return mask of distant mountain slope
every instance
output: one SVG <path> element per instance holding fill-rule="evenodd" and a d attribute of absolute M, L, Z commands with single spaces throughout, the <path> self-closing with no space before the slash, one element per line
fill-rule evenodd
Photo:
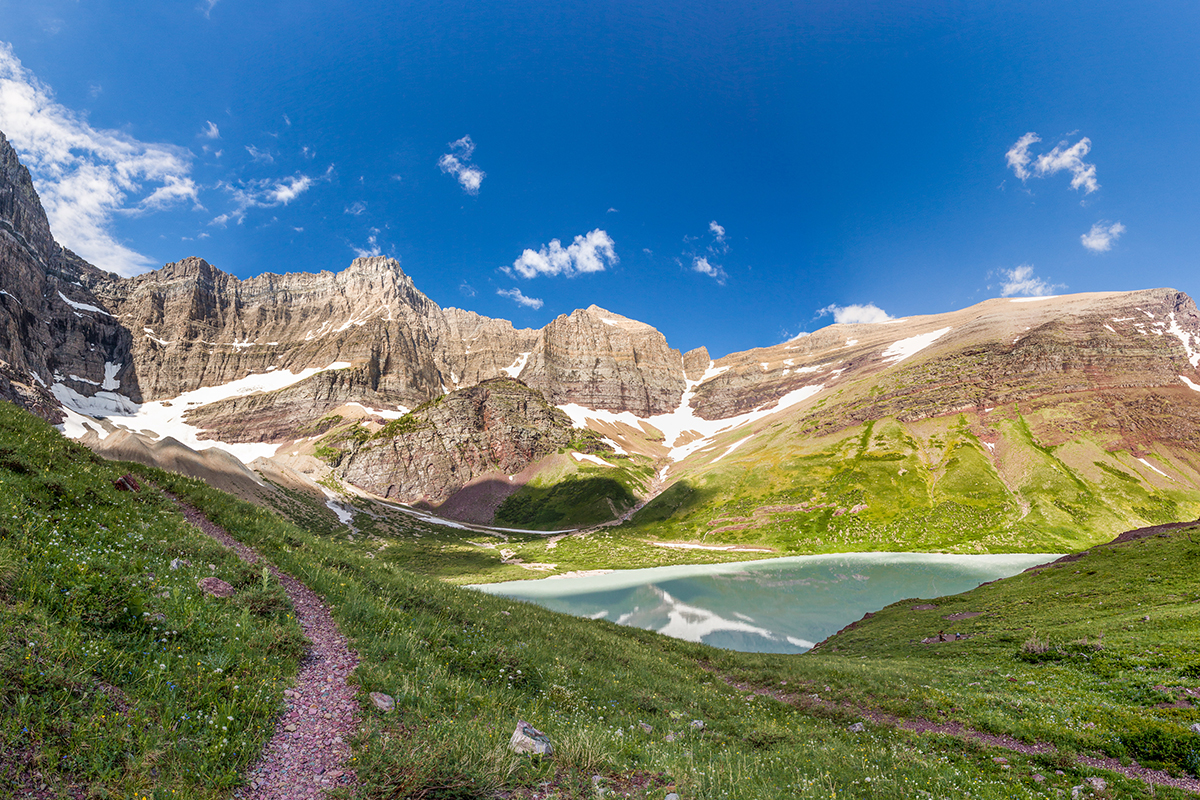
<path fill-rule="evenodd" d="M 182 448 L 223 447 L 246 463 L 278 452 L 308 457 L 333 429 L 382 424 L 449 394 L 456 409 L 484 382 L 511 377 L 605 439 L 611 452 L 636 459 L 617 494 L 605 491 L 614 517 L 627 511 L 631 499 L 649 502 L 633 519 L 634 529 L 664 538 L 769 542 L 783 552 L 906 544 L 963 549 L 1023 547 L 1032 541 L 1086 542 L 1128 527 L 1200 514 L 1200 316 L 1191 297 L 1171 289 L 987 301 L 959 311 L 872 324 L 834 325 L 790 342 L 711 360 L 704 347 L 682 355 L 653 327 L 592 305 L 532 330 L 432 302 L 390 258 L 360 258 L 341 272 L 267 274 L 242 281 L 195 257 L 128 280 L 97 270 L 54 242 L 28 173 L 0 135 L 0 393 L 95 441 L 118 429 L 177 439 Z M 493 492 L 479 510 L 460 491 L 487 471 L 467 451 L 479 444 L 460 419 L 429 419 L 463 441 L 449 460 L 427 442 L 418 449 L 441 465 L 426 476 L 412 467 L 413 452 L 382 458 L 377 447 L 356 447 L 339 469 L 340 479 L 387 495 L 446 507 L 479 522 L 508 492 Z M 551 414 L 486 432 L 487 447 L 520 451 L 522 436 L 550 443 L 504 476 L 534 468 L 510 505 L 541 528 L 583 518 L 556 486 L 604 464 L 538 461 L 564 445 L 561 420 Z"/>

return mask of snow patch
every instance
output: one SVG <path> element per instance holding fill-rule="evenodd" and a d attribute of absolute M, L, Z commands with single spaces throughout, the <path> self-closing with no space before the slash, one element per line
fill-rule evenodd
<path fill-rule="evenodd" d="M 572 420 L 576 428 L 585 428 L 588 420 L 611 423 L 625 423 L 636 429 L 643 423 L 660 431 L 664 436 L 664 444 L 669 450 L 668 457 L 676 462 L 711 444 L 716 435 L 748 424 L 789 408 L 818 393 L 824 388 L 824 384 L 802 387 L 780 397 L 773 407 L 757 409 L 731 418 L 708 420 L 696 416 L 690 404 L 695 388 L 701 381 L 688 381 L 688 389 L 684 394 L 679 408 L 672 412 L 642 419 L 627 411 L 618 413 L 605 410 L 592 410 L 574 403 L 559 406 Z M 676 444 L 687 433 L 695 434 L 696 439 L 686 444 Z"/>
<path fill-rule="evenodd" d="M 1169 478 L 1169 476 L 1164 472 L 1160 470 L 1151 464 L 1144 458 L 1138 458 L 1137 460 L 1155 472 L 1165 477 Z"/>
<path fill-rule="evenodd" d="M 628 455 L 627 451 L 621 447 L 618 443 L 611 439 L 606 437 L 602 437 L 601 441 L 610 446 L 615 454 L 620 455 Z"/>
<path fill-rule="evenodd" d="M 81 438 L 90 431 L 95 431 L 102 440 L 110 434 L 104 428 L 91 418 L 78 413 L 63 406 L 64 422 L 56 426 L 66 437 L 76 439 Z"/>
<path fill-rule="evenodd" d="M 952 327 L 946 327 L 941 329 L 927 333 L 918 335 L 897 341 L 883 351 L 882 356 L 883 360 L 890 361 L 892 365 L 897 364 L 925 348 L 950 331 Z"/>
<path fill-rule="evenodd" d="M 55 382 L 50 390 L 63 406 L 78 414 L 94 418 L 105 418 L 114 425 L 161 439 L 169 436 L 192 449 L 201 450 L 217 447 L 224 449 L 245 463 L 274 454 L 278 445 L 258 443 L 226 443 L 216 440 L 198 438 L 203 429 L 184 421 L 185 414 L 196 407 L 226 399 L 285 388 L 324 371 L 351 367 L 350 362 L 335 362 L 324 368 L 308 368 L 298 373 L 282 370 L 266 374 L 253 374 L 220 386 L 204 387 L 184 393 L 174 398 L 138 404 L 127 397 L 112 391 L 103 390 L 90 397 L 82 395 L 64 384 L 60 375 L 55 375 Z M 114 376 L 121 365 L 106 364 L 106 382 L 110 373 Z M 65 424 L 60 429 L 69 436 Z M 79 430 L 75 438 L 87 431 Z"/>
<path fill-rule="evenodd" d="M 108 316 L 113 316 L 111 313 L 101 308 L 88 304 L 75 302 L 66 297 L 61 291 L 58 291 L 60 298 L 76 311 L 87 311 L 99 313 Z"/>
<path fill-rule="evenodd" d="M 360 403 L 351 401 L 344 404 L 350 406 L 357 406 L 373 416 L 378 416 L 384 419 L 392 420 L 400 418 L 411 411 L 406 407 L 400 405 L 396 411 L 375 409 L 364 405 Z"/>
<path fill-rule="evenodd" d="M 1169 314 L 1170 323 L 1169 332 L 1179 338 L 1185 350 L 1189 363 L 1195 368 L 1200 366 L 1200 336 L 1186 332 L 1179 325 L 1175 318 L 1174 311 Z M 1192 346 L 1193 342 L 1197 345 L 1194 351 Z"/>
<path fill-rule="evenodd" d="M 1106 324 L 1103 327 L 1107 329 L 1111 332 L 1116 333 L 1116 332 L 1110 325 Z"/>
<path fill-rule="evenodd" d="M 858 339 L 847 339 L 846 343 L 846 347 L 852 346 L 858 343 Z"/>
<path fill-rule="evenodd" d="M 594 455 L 576 452 L 572 452 L 572 456 L 579 462 L 587 462 L 606 467 L 613 467 L 615 466 Z"/>
<path fill-rule="evenodd" d="M 1181 381 L 1185 383 L 1188 387 L 1196 391 L 1200 391 L 1200 386 L 1188 378 L 1184 376 L 1179 376 Z"/>
<path fill-rule="evenodd" d="M 105 367 L 105 376 L 100 388 L 104 390 L 114 390 L 120 388 L 120 381 L 117 380 L 116 377 L 123 365 L 106 362 Z"/>
<path fill-rule="evenodd" d="M 620 324 L 616 320 L 605 318 L 601 318 L 600 321 L 604 324 L 611 326 L 617 326 Z"/>
<path fill-rule="evenodd" d="M 517 358 L 509 367 L 503 369 L 502 371 L 509 375 L 510 378 L 517 379 L 524 368 L 532 352 L 522 352 Z"/>
<path fill-rule="evenodd" d="M 715 463 L 719 461 L 723 458 L 729 455 L 736 449 L 746 442 L 753 438 L 753 434 L 740 440 L 731 445 L 720 455 L 710 463 Z"/>
<path fill-rule="evenodd" d="M 1045 296 L 1031 297 L 1009 298 L 1010 302 L 1017 303 L 1041 301 L 1058 298 L 1060 296 L 1054 295 L 1047 295 Z"/>

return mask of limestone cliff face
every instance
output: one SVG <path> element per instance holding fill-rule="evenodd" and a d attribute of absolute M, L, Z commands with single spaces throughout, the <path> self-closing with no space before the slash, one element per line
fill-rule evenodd
<path fill-rule="evenodd" d="M 130 354 L 130 337 L 117 319 L 108 314 L 84 285 L 103 274 L 54 241 L 44 212 L 27 170 L 21 165 L 6 138 L 0 132 L 0 360 L 6 362 L 6 377 L 0 384 L 0 397 L 21 402 L 32 410 L 56 421 L 62 418 L 55 400 L 47 400 L 44 390 L 55 382 L 84 395 L 117 387 L 136 397 L 139 390 Z"/>
<path fill-rule="evenodd" d="M 560 316 L 543 328 L 528 362 L 518 376 L 530 385 L 541 390 L 555 404 L 575 403 L 589 408 L 631 412 L 643 418 L 678 408 L 685 386 L 682 355 L 668 345 L 663 335 L 650 326 L 593 306 Z"/>
<path fill-rule="evenodd" d="M 134 278 L 99 282 L 92 289 L 134 335 L 133 357 L 145 399 L 167 398 L 204 386 L 221 385 L 248 375 L 278 369 L 300 370 L 343 362 L 365 367 L 358 383 L 341 387 L 341 402 L 362 393 L 386 395 L 396 403 L 415 405 L 441 392 L 441 375 L 434 355 L 441 309 L 418 290 L 393 260 L 378 257 L 357 259 L 344 272 L 265 274 L 243 282 L 197 258 L 189 258 Z"/>
<path fill-rule="evenodd" d="M 546 402 L 542 394 L 511 378 L 496 378 L 445 396 L 384 429 L 389 435 L 356 444 L 351 440 L 342 443 L 350 449 L 335 469 L 340 478 L 377 494 L 411 503 L 440 504 L 473 479 L 492 473 L 500 478 L 523 471 L 527 465 L 571 443 L 572 423 L 566 415 Z"/>

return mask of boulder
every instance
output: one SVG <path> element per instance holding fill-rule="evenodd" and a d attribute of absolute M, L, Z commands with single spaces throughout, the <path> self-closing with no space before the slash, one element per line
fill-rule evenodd
<path fill-rule="evenodd" d="M 394 698 L 384 693 L 378 692 L 371 692 L 369 696 L 374 706 L 380 711 L 384 713 L 388 713 L 394 710 L 395 706 Z"/>
<path fill-rule="evenodd" d="M 233 587 L 228 583 L 216 577 L 207 577 L 200 580 L 197 585 L 207 595 L 220 598 L 227 598 L 233 596 L 235 592 Z"/>
<path fill-rule="evenodd" d="M 554 751 L 553 746 L 548 736 L 523 720 L 519 720 L 510 740 L 509 748 L 516 753 L 530 753 L 536 755 L 552 756 Z"/>

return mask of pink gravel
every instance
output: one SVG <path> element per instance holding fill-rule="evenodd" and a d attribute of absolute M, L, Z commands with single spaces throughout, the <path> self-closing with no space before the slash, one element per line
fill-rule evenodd
<path fill-rule="evenodd" d="M 287 706 L 261 756 L 246 772 L 247 785 L 232 796 L 241 800 L 305 800 L 319 797 L 322 792 L 338 787 L 352 788 L 358 784 L 355 773 L 348 765 L 351 753 L 347 740 L 359 729 L 359 707 L 355 699 L 356 690 L 346 682 L 359 661 L 332 618 L 328 608 L 315 593 L 294 578 L 268 565 L 269 570 L 279 579 L 294 606 L 298 622 L 313 645 L 301 665 L 293 687 L 283 692 Z M 194 507 L 169 494 L 191 525 L 233 550 L 247 563 L 257 563 L 260 555 L 216 525 Z"/>

